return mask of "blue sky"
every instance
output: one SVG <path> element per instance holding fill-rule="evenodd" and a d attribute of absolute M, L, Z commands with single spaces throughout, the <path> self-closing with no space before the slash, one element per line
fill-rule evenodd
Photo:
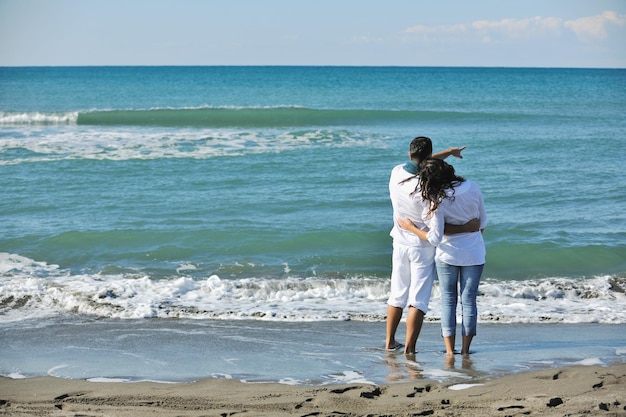
<path fill-rule="evenodd" d="M 398 0 L 129 0 L 0 0 L 0 66 L 113 65 L 312 65 L 570 67 L 595 67 L 626 68 L 626 0 L 460 0 L 456 1 Z"/>

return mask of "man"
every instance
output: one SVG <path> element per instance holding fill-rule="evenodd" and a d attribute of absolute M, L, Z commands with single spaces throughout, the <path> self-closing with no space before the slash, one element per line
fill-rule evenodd
<path fill-rule="evenodd" d="M 404 354 L 414 354 L 416 344 L 428 306 L 434 279 L 436 273 L 434 261 L 435 247 L 414 234 L 402 229 L 398 223 L 397 218 L 410 218 L 417 227 L 423 230 L 428 229 L 421 216 L 426 205 L 422 202 L 418 184 L 419 163 L 429 157 L 444 159 L 451 155 L 462 159 L 461 153 L 465 148 L 449 148 L 432 156 L 432 141 L 427 137 L 420 136 L 411 141 L 409 153 L 410 162 L 393 167 L 390 178 L 389 189 L 393 209 L 394 225 L 390 233 L 393 239 L 392 271 L 391 276 L 391 289 L 387 309 L 386 334 L 386 349 L 392 351 L 401 349 L 403 345 L 396 342 L 395 335 L 405 307 L 409 304 L 409 309 L 406 322 L 406 337 L 404 347 Z M 464 225 L 456 226 L 446 224 L 445 233 L 451 234 L 477 231 L 480 223 L 474 220 Z"/>

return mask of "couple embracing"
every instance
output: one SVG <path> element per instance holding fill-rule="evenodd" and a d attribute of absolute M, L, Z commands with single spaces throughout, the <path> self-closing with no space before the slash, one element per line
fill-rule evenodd
<path fill-rule="evenodd" d="M 411 141 L 408 162 L 394 167 L 390 175 L 389 190 L 393 209 L 394 225 L 390 233 L 393 239 L 391 286 L 387 309 L 386 350 L 403 350 L 406 355 L 415 354 L 416 344 L 428 306 L 434 279 L 437 274 L 441 293 L 441 329 L 447 355 L 455 354 L 456 316 L 457 300 L 460 294 L 462 318 L 462 339 L 461 354 L 468 354 L 472 338 L 476 334 L 477 320 L 476 295 L 485 260 L 486 252 L 482 234 L 487 222 L 482 194 L 476 183 L 456 175 L 454 168 L 443 160 L 449 156 L 461 157 L 462 148 L 451 148 L 433 155 L 431 139 L 421 136 Z M 404 310 L 409 305 L 406 321 L 406 337 L 404 346 L 395 340 L 395 334 Z"/>

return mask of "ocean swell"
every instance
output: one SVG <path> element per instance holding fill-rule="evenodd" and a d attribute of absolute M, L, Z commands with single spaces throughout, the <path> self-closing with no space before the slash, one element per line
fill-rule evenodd
<path fill-rule="evenodd" d="M 354 126 L 407 125 L 418 122 L 434 122 L 441 121 L 447 124 L 461 122 L 499 119 L 526 119 L 529 115 L 499 114 L 491 114 L 471 112 L 422 110 L 340 109 L 317 109 L 293 106 L 280 107 L 214 107 L 180 108 L 130 109 L 116 109 L 64 112 L 0 112 L 0 125 L 40 125 L 71 124 L 101 126 L 150 126 L 173 127 L 211 127 L 216 128 L 229 127 L 252 128 L 327 126 Z"/>

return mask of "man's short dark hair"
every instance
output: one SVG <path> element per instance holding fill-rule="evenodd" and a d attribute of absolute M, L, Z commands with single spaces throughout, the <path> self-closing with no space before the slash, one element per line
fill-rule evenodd
<path fill-rule="evenodd" d="M 432 142 L 430 138 L 424 136 L 420 136 L 413 139 L 410 145 L 410 157 L 420 162 L 424 160 L 429 157 L 432 153 Z"/>

